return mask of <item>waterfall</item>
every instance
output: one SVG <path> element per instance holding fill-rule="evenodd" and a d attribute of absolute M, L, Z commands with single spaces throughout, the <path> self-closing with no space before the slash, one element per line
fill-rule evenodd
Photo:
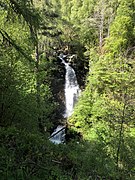
<path fill-rule="evenodd" d="M 75 72 L 73 68 L 67 63 L 64 60 L 62 61 L 65 65 L 66 70 L 65 83 L 65 108 L 66 106 L 65 111 L 64 117 L 67 118 L 72 115 L 75 103 L 76 103 L 80 93 L 80 89 L 78 84 Z"/>
<path fill-rule="evenodd" d="M 65 126 L 60 125 L 58 126 L 57 127 L 51 135 L 49 139 L 51 139 L 49 140 L 55 144 L 57 144 L 64 143 L 65 139 Z"/>
<path fill-rule="evenodd" d="M 76 103 L 80 93 L 80 89 L 77 80 L 76 75 L 74 70 L 69 64 L 65 62 L 64 58 L 66 57 L 66 56 L 62 54 L 58 57 L 62 60 L 62 62 L 65 66 L 66 71 L 65 80 L 65 109 L 64 118 L 67 118 L 71 116 L 72 115 L 75 104 Z M 65 141 L 65 126 L 58 126 L 52 134 L 50 138 L 51 141 L 56 144 L 59 144 Z"/>

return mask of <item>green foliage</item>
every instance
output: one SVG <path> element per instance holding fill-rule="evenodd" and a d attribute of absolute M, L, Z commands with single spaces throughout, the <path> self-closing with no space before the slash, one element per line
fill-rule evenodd
<path fill-rule="evenodd" d="M 0 178 L 3 179 L 35 179 L 56 179 L 60 177 L 62 178 L 60 179 L 67 179 L 67 175 L 63 173 L 55 161 L 54 162 L 52 161 L 56 159 L 55 155 L 57 155 L 57 148 L 55 154 L 54 149 L 54 145 L 51 144 L 47 139 L 47 138 L 40 136 L 42 135 L 29 133 L 25 131 L 20 131 L 15 128 L 11 128 L 7 129 L 1 129 L 0 132 L 2 147 L 0 148 L 1 158 L 1 174 Z"/>
<path fill-rule="evenodd" d="M 110 51 L 114 54 L 114 57 L 117 54 L 122 53 L 126 50 L 125 49 L 131 48 L 134 44 L 135 37 L 134 30 L 135 22 L 134 18 L 135 18 L 134 10 L 134 6 L 135 6 L 133 1 L 131 0 L 127 0 L 129 1 L 121 1 L 119 6 L 117 10 L 117 15 L 114 20 L 114 21 L 111 26 L 110 32 L 110 36 L 107 40 L 107 42 L 105 46 L 105 50 L 106 49 Z"/>
<path fill-rule="evenodd" d="M 1 179 L 59 179 L 63 180 L 76 179 L 129 179 L 133 180 L 135 177 L 135 110 L 135 71 L 134 52 L 135 30 L 134 9 L 135 5 L 133 0 L 115 0 L 111 1 L 102 0 L 98 1 L 90 0 L 79 1 L 75 0 L 59 0 L 45 1 L 2 0 L 0 3 L 0 75 L 0 88 L 1 92 L 0 99 L 0 133 L 2 145 L 0 149 L 1 157 L 0 165 Z M 61 80 L 62 81 L 61 75 L 56 79 L 58 72 L 60 68 L 53 53 L 67 45 L 70 53 L 76 53 L 79 57 L 75 63 L 78 67 L 89 63 L 89 72 L 85 89 L 82 94 L 76 106 L 73 114 L 68 120 L 69 127 L 74 134 L 80 134 L 82 138 L 73 140 L 66 144 L 54 145 L 48 140 L 49 130 L 57 120 L 56 110 L 60 106 L 55 100 L 55 90 Z M 42 125 L 42 132 L 38 130 Z M 78 74 L 84 72 L 82 69 Z"/>
<path fill-rule="evenodd" d="M 69 120 L 69 124 L 73 125 L 73 129 L 81 133 L 83 137 L 83 139 L 89 141 L 93 140 L 96 142 L 100 142 L 102 147 L 105 151 L 108 157 L 107 158 L 111 158 L 111 162 L 114 162 L 109 166 L 113 168 L 113 173 L 110 172 L 109 174 L 112 178 L 117 179 L 123 178 L 126 179 L 134 179 L 134 169 L 135 163 L 131 160 L 135 158 L 134 153 L 134 143 L 132 143 L 132 139 L 134 135 L 132 137 L 131 135 L 134 131 L 135 111 L 134 113 L 135 86 L 134 82 L 135 78 L 134 73 L 135 69 L 135 65 L 133 60 L 134 53 L 128 49 L 134 49 L 133 45 L 134 37 L 134 13 L 133 8 L 134 6 L 133 1 L 127 1 L 129 2 L 121 1 L 117 10 L 116 16 L 110 27 L 110 36 L 106 39 L 102 54 L 99 54 L 95 49 L 97 48 L 90 49 L 90 68 L 87 85 L 76 107 L 73 116 Z"/>
<path fill-rule="evenodd" d="M 35 78 L 28 66 L 21 61 L 23 58 L 21 60 L 18 54 L 19 53 L 15 54 L 15 51 L 8 48 L 8 52 L 7 50 L 3 50 L 1 54 L 1 67 L 0 65 L 1 71 L 1 79 L 0 77 L 1 85 L 1 97 L 0 95 L 1 103 L 1 126 L 7 126 L 13 124 L 11 123 L 21 124 L 18 126 L 29 124 L 29 127 L 35 125 L 36 123 L 36 116 L 37 118 L 35 106 L 36 104 L 35 97 L 35 90 L 34 85 L 35 81 L 34 78 Z M 33 106 L 30 106 L 32 102 Z M 32 119 L 34 120 L 32 124 Z"/>
<path fill-rule="evenodd" d="M 74 141 L 67 145 L 61 145 L 57 146 L 48 141 L 47 138 L 42 136 L 38 134 L 29 133 L 25 131 L 20 131 L 15 128 L 10 128 L 6 129 L 0 128 L 0 134 L 2 145 L 0 149 L 1 156 L 1 160 L 0 164 L 2 168 L 1 169 L 1 179 L 16 179 L 14 178 L 21 179 L 55 179 L 73 179 L 77 178 L 86 180 L 89 176 L 92 179 L 97 177 L 104 178 L 109 178 L 111 173 L 113 174 L 113 161 L 107 158 L 106 152 L 102 145 L 98 142 L 94 142 L 94 141 L 77 144 Z M 106 174 L 106 170 L 111 172 L 110 174 Z"/>

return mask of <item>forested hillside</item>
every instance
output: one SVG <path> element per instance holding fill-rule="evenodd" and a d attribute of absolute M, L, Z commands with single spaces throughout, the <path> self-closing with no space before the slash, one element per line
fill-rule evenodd
<path fill-rule="evenodd" d="M 62 0 L 1 0 L 0 3 L 0 109 L 0 137 L 1 141 L 0 154 L 0 180 L 54 180 L 56 179 L 61 180 L 99 180 L 135 180 L 135 0 L 129 0 Z M 81 94 L 74 108 L 73 114 L 67 118 L 63 117 L 65 106 L 64 88 L 65 78 L 65 68 L 59 58 L 62 53 L 67 57 L 66 62 L 75 70 L 78 82 L 81 90 Z M 52 132 L 59 124 L 63 124 L 66 128 L 66 141 L 62 144 L 54 144 L 49 139 Z"/>

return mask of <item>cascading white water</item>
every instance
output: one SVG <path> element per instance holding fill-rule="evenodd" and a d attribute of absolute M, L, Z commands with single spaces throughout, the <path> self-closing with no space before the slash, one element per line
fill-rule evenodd
<path fill-rule="evenodd" d="M 64 117 L 67 118 L 72 115 L 75 103 L 76 103 L 80 93 L 80 89 L 78 84 L 75 72 L 73 68 L 67 63 L 64 60 L 62 61 L 65 65 L 66 70 L 65 85 L 65 103 L 66 107 L 65 105 L 66 109 L 65 112 Z"/>
<path fill-rule="evenodd" d="M 63 118 L 67 118 L 72 115 L 75 103 L 76 103 L 80 93 L 80 89 L 77 81 L 76 75 L 74 70 L 69 64 L 65 62 L 63 58 L 65 57 L 65 56 L 61 54 L 59 57 L 62 61 L 62 62 L 65 66 L 66 71 L 65 82 L 65 112 L 63 116 L 65 117 Z M 58 144 L 59 144 L 65 141 L 65 131 L 64 126 L 58 126 L 52 134 L 50 139 L 53 143 Z M 61 130 L 62 128 L 62 132 Z"/>
<path fill-rule="evenodd" d="M 51 142 L 53 142 L 55 144 L 59 144 L 64 142 L 65 140 L 65 126 L 60 125 L 58 126 L 57 127 L 51 135 L 51 137 L 49 138 Z"/>

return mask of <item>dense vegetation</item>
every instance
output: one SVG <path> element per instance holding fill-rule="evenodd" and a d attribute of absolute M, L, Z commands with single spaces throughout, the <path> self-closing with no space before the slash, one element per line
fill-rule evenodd
<path fill-rule="evenodd" d="M 52 0 L 48 1 L 40 0 L 0 0 L 0 6 L 0 92 L 0 137 L 1 141 L 0 154 L 0 179 L 5 180 L 44 179 L 59 179 L 63 180 L 76 179 L 80 180 L 95 179 L 110 179 L 135 180 L 135 57 L 135 0 L 114 0 L 110 1 L 104 0 Z M 67 134 L 73 137 L 66 144 L 54 145 L 48 139 L 51 131 L 59 122 L 62 118 L 60 112 L 63 111 L 63 99 L 60 99 L 64 82 L 63 77 L 64 71 L 58 60 L 57 55 L 61 52 L 68 54 L 76 54 L 77 58 L 72 63 L 77 73 L 78 80 L 83 89 L 81 97 L 75 107 L 73 115 L 67 120 L 68 128 Z"/>

